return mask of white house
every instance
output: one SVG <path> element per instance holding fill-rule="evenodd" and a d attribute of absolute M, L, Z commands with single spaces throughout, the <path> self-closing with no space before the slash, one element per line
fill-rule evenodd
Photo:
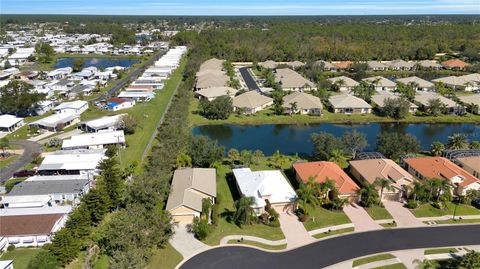
<path fill-rule="evenodd" d="M 86 101 L 76 100 L 78 101 L 66 102 L 62 103 L 54 108 L 55 112 L 58 113 L 69 113 L 73 114 L 80 115 L 85 111 L 88 109 L 88 102 Z"/>
<path fill-rule="evenodd" d="M 107 99 L 107 107 L 109 111 L 116 111 L 133 107 L 135 104 L 135 100 L 129 100 L 116 97 L 111 98 Z"/>
<path fill-rule="evenodd" d="M 373 76 L 375 77 L 371 77 L 363 79 L 361 80 L 374 85 L 376 91 L 394 91 L 396 88 L 396 83 L 392 81 L 381 76 Z"/>
<path fill-rule="evenodd" d="M 73 69 L 70 67 L 63 67 L 65 68 L 60 68 L 50 71 L 46 74 L 46 78 L 49 80 L 54 80 L 63 79 L 67 77 L 68 75 L 72 73 Z"/>
<path fill-rule="evenodd" d="M 92 175 L 96 175 L 98 172 L 97 166 L 102 160 L 106 158 L 105 155 L 106 149 L 90 149 L 88 150 L 83 149 L 79 150 L 62 150 L 46 156 L 38 168 L 38 173 L 41 175 L 80 175 L 85 174 Z"/>
<path fill-rule="evenodd" d="M 7 114 L 3 114 L 5 115 L 0 115 L 0 132 L 12 132 L 24 125 L 24 119 L 22 118 Z"/>
<path fill-rule="evenodd" d="M 125 146 L 125 140 L 124 131 L 123 130 L 119 131 L 110 131 L 104 132 L 90 133 L 72 136 L 70 139 L 64 139 L 62 145 L 62 149 L 68 150 L 71 149 L 100 149 L 104 148 L 109 145 L 114 145 Z"/>
<path fill-rule="evenodd" d="M 38 107 L 35 110 L 35 112 L 37 115 L 41 115 L 53 109 L 54 105 L 54 103 L 52 101 L 46 100 L 38 103 Z"/>
<path fill-rule="evenodd" d="M 282 173 L 277 170 L 253 171 L 249 168 L 240 168 L 238 169 L 233 169 L 233 173 L 235 178 L 237 187 L 240 193 L 244 196 L 254 198 L 254 202 L 253 207 L 255 214 L 260 215 L 265 211 L 265 206 L 270 205 L 279 212 L 283 212 L 287 209 L 292 206 L 297 197 L 296 193 Z"/>
<path fill-rule="evenodd" d="M 119 126 L 119 124 L 122 120 L 121 119 L 125 114 L 121 114 L 119 115 L 107 116 L 88 121 L 80 123 L 78 128 L 86 132 L 98 132 L 104 130 L 116 131 Z"/>
<path fill-rule="evenodd" d="M 360 84 L 356 81 L 348 77 L 344 76 L 338 76 L 340 77 L 329 78 L 328 81 L 337 86 L 339 91 L 344 92 L 351 92 L 353 89 L 354 88 Z"/>
<path fill-rule="evenodd" d="M 79 122 L 79 115 L 71 112 L 68 112 L 64 113 L 54 114 L 49 116 L 30 123 L 29 124 L 30 127 L 35 126 L 41 129 L 43 129 L 54 132 L 76 123 Z"/>

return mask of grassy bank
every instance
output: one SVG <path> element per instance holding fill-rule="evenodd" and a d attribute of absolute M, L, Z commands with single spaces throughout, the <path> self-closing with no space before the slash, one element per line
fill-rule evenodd
<path fill-rule="evenodd" d="M 226 243 L 231 244 L 249 245 L 253 246 L 268 250 L 279 250 L 286 249 L 287 245 L 288 244 L 276 245 L 269 245 L 261 243 L 255 241 L 243 240 L 230 240 Z"/>
<path fill-rule="evenodd" d="M 387 253 L 385 254 L 381 254 L 367 257 L 359 259 L 353 261 L 353 267 L 371 263 L 379 261 L 391 259 L 395 258 L 395 256 L 391 254 Z"/>
<path fill-rule="evenodd" d="M 339 210 L 328 210 L 321 207 L 317 207 L 315 208 L 310 205 L 307 205 L 307 209 L 309 213 L 308 220 L 303 223 L 307 231 L 309 231 L 321 228 L 338 225 L 343 224 L 351 223 L 350 219 L 347 216 L 343 211 Z"/>
<path fill-rule="evenodd" d="M 353 232 L 354 230 L 354 228 L 352 227 L 348 228 L 347 228 L 335 230 L 330 232 L 326 232 L 313 235 L 314 238 L 319 239 L 332 236 L 334 235 L 338 235 Z"/>
<path fill-rule="evenodd" d="M 14 154 L 15 155 L 11 155 L 5 159 L 0 159 L 0 169 L 1 169 L 8 166 L 9 165 L 21 156 L 22 155 L 18 155 Z"/>
<path fill-rule="evenodd" d="M 364 208 L 373 220 L 380 220 L 389 219 L 393 219 L 393 218 L 390 214 L 385 208 L 378 206 L 370 206 L 372 207 Z"/>

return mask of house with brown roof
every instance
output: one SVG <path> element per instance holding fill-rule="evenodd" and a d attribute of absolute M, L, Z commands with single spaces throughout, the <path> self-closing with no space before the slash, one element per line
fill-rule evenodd
<path fill-rule="evenodd" d="M 310 178 L 314 178 L 314 180 L 318 183 L 324 182 L 328 179 L 334 181 L 340 198 L 344 198 L 354 202 L 358 200 L 358 192 L 360 189 L 358 185 L 334 162 L 320 161 L 315 162 L 305 162 L 303 163 L 299 162 L 292 165 L 295 171 L 297 182 L 307 182 Z"/>
<path fill-rule="evenodd" d="M 216 170 L 213 168 L 184 168 L 178 169 L 174 172 L 170 193 L 167 201 L 166 210 L 168 210 L 172 216 L 174 222 L 191 223 L 195 217 L 199 217 L 202 212 L 202 200 L 206 198 L 211 200 L 213 204 L 216 197 Z"/>
<path fill-rule="evenodd" d="M 461 157 L 454 160 L 454 161 L 457 165 L 461 167 L 469 173 L 478 178 L 480 178 L 480 156 L 472 156 L 468 157 Z"/>
<path fill-rule="evenodd" d="M 347 69 L 351 67 L 353 63 L 352 61 L 336 61 L 338 62 L 334 62 L 333 65 L 338 69 Z"/>
<path fill-rule="evenodd" d="M 462 70 L 469 66 L 469 64 L 459 59 L 451 59 L 441 63 L 443 67 L 447 69 Z"/>
<path fill-rule="evenodd" d="M 295 114 L 300 114 L 319 115 L 321 114 L 323 107 L 321 100 L 317 97 L 310 94 L 305 93 L 301 92 L 294 92 L 290 94 L 283 97 L 283 106 L 286 114 L 290 114 L 294 113 Z M 292 109 L 296 109 L 293 112 Z"/>
<path fill-rule="evenodd" d="M 61 229 L 65 224 L 67 218 L 67 214 L 47 214 L 35 215 L 29 214 L 31 215 L 6 215 L 0 216 L 0 238 L 3 237 L 7 238 L 8 244 L 18 247 L 38 247 L 51 242 L 53 238 L 54 233 Z"/>
<path fill-rule="evenodd" d="M 390 182 L 391 190 L 384 189 L 383 195 L 383 199 L 392 200 L 398 200 L 406 196 L 407 194 L 408 187 L 414 183 L 413 175 L 411 175 L 401 167 L 393 161 L 389 159 L 367 159 L 363 160 L 356 160 L 350 161 L 350 170 L 352 175 L 361 183 L 367 182 L 373 184 L 378 179 L 386 179 Z"/>
<path fill-rule="evenodd" d="M 446 158 L 440 157 L 420 157 L 416 158 L 408 158 L 404 159 L 404 162 L 406 170 L 420 180 L 437 179 L 448 179 L 454 187 L 457 195 L 465 195 L 467 191 L 471 189 L 476 190 L 480 190 L 480 180 L 476 177 L 469 173 L 464 169 L 458 166 Z"/>

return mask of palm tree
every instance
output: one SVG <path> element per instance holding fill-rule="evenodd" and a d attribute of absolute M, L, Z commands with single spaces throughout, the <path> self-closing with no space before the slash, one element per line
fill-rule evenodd
<path fill-rule="evenodd" d="M 416 268 L 419 269 L 433 269 L 437 268 L 438 264 L 436 261 L 432 260 L 425 259 L 423 260 L 415 259 L 414 262 L 416 264 Z"/>
<path fill-rule="evenodd" d="M 460 133 L 456 133 L 451 136 L 448 137 L 448 148 L 454 150 L 463 149 L 467 149 L 469 148 L 469 144 L 467 139 L 465 135 Z"/>
<path fill-rule="evenodd" d="M 331 151 L 329 161 L 334 162 L 341 167 L 345 167 L 347 162 L 347 159 L 343 150 L 335 149 Z"/>
<path fill-rule="evenodd" d="M 334 181 L 329 179 L 327 177 L 325 181 L 318 184 L 318 187 L 320 191 L 321 195 L 322 203 L 324 203 L 325 204 L 330 202 L 330 192 L 334 190 L 335 190 L 336 186 Z"/>
<path fill-rule="evenodd" d="M 317 206 L 318 204 L 318 200 L 316 194 L 315 187 L 316 189 L 316 184 L 313 178 L 309 178 L 309 180 L 305 183 L 300 183 L 299 190 L 298 188 L 297 192 L 299 199 L 311 204 L 313 206 Z"/>
<path fill-rule="evenodd" d="M 296 114 L 296 112 L 298 108 L 297 102 L 292 102 L 290 105 L 291 115 Z"/>
<path fill-rule="evenodd" d="M 436 156 L 441 156 L 443 152 L 445 149 L 445 145 L 442 143 L 438 141 L 434 141 L 431 145 L 431 149 L 430 151 L 431 155 Z"/>
<path fill-rule="evenodd" d="M 378 178 L 374 181 L 373 185 L 379 188 L 380 188 L 380 200 L 379 202 L 380 204 L 383 199 L 383 194 L 384 190 L 392 190 L 391 181 L 385 178 Z"/>
<path fill-rule="evenodd" d="M 371 184 L 367 182 L 366 181 L 361 189 L 360 188 L 361 203 L 363 206 L 368 207 L 372 205 L 373 204 L 377 204 L 378 202 L 378 192 L 375 187 Z"/>
<path fill-rule="evenodd" d="M 253 210 L 252 206 L 254 205 L 254 199 L 255 198 L 251 197 L 242 196 L 241 198 L 236 201 L 235 202 L 235 206 L 236 210 L 234 213 L 233 218 L 235 222 L 241 226 L 242 225 L 247 225 L 251 224 L 251 222 L 253 215 Z"/>

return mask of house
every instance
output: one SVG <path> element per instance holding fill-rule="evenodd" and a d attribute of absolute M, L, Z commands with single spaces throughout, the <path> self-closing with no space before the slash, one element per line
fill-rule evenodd
<path fill-rule="evenodd" d="M 213 168 L 183 168 L 175 170 L 172 182 L 171 189 L 167 202 L 166 208 L 172 216 L 174 222 L 189 223 L 193 222 L 194 217 L 199 217 L 202 212 L 202 199 L 210 199 L 213 204 L 215 202 L 216 194 L 216 170 Z"/>
<path fill-rule="evenodd" d="M 212 69 L 210 70 L 222 70 L 223 68 L 223 66 L 224 60 L 216 59 L 217 58 L 213 58 L 211 59 L 210 59 L 201 64 L 201 65 L 199 69 L 201 71 Z"/>
<path fill-rule="evenodd" d="M 418 61 L 418 65 L 426 69 L 439 70 L 443 68 L 443 66 L 437 62 L 436 61 L 428 60 L 420 60 L 422 61 Z"/>
<path fill-rule="evenodd" d="M 433 91 L 435 90 L 435 86 L 433 83 L 415 76 L 413 76 L 411 77 L 401 78 L 396 80 L 397 82 L 402 83 L 405 85 L 413 85 L 416 91 Z"/>
<path fill-rule="evenodd" d="M 472 81 L 468 81 L 468 79 L 464 79 L 464 77 L 448 76 L 449 77 L 444 77 L 432 80 L 432 81 L 436 83 L 440 83 L 447 87 L 451 88 L 454 90 L 467 91 L 471 91 L 475 90 L 477 85 Z"/>
<path fill-rule="evenodd" d="M 13 264 L 13 260 L 1 260 L 0 263 L 0 269 L 14 269 Z M 0 251 L 4 252 L 3 251 L 3 248 L 1 246 L 1 242 L 5 242 L 5 247 L 8 242 L 6 238 L 5 237 L 1 237 L 5 240 L 4 241 L 0 240 Z"/>
<path fill-rule="evenodd" d="M 92 120 L 84 122 L 79 123 L 78 128 L 84 131 L 89 133 L 93 132 L 97 132 L 106 130 L 113 131 L 117 130 L 120 127 L 122 119 L 121 118 L 127 114 L 119 114 L 121 115 L 106 116 Z"/>
<path fill-rule="evenodd" d="M 283 97 L 283 106 L 286 114 L 297 114 L 297 113 L 301 114 L 320 115 L 322 111 L 323 107 L 321 100 L 317 97 L 310 94 L 305 93 L 301 92 L 294 92 L 290 94 Z M 292 112 L 292 108 L 294 109 Z"/>
<path fill-rule="evenodd" d="M 66 214 L 31 214 L 27 215 L 16 215 L 8 216 L 0 215 L 0 233 L 0 237 L 4 237 L 7 238 L 8 244 L 18 247 L 38 247 L 51 242 L 55 233 L 65 225 L 67 218 Z"/>
<path fill-rule="evenodd" d="M 367 65 L 369 70 L 376 71 L 383 71 L 388 70 L 388 66 L 378 61 L 367 61 Z"/>
<path fill-rule="evenodd" d="M 87 194 L 90 188 L 90 183 L 88 179 L 84 178 L 85 179 L 70 179 L 66 180 L 62 179 L 54 180 L 33 180 L 27 181 L 27 180 L 15 185 L 12 190 L 8 193 L 7 197 L 37 196 L 49 195 L 56 203 L 72 202 L 74 205 L 79 203 L 80 199 L 83 195 Z M 60 178 L 64 176 L 56 176 Z"/>
<path fill-rule="evenodd" d="M 110 145 L 117 145 L 122 147 L 125 146 L 125 141 L 124 130 L 118 131 L 109 131 L 93 133 L 82 134 L 73 136 L 69 139 L 64 139 L 62 145 L 62 149 L 66 150 L 81 149 L 101 149 L 105 148 Z"/>
<path fill-rule="evenodd" d="M 431 100 L 436 99 L 440 100 L 440 102 L 444 105 L 447 110 L 448 115 L 449 114 L 463 114 L 465 110 L 464 107 L 463 107 L 452 100 L 445 97 L 435 92 L 417 92 L 415 96 L 415 102 L 419 104 L 425 110 L 430 104 Z"/>
<path fill-rule="evenodd" d="M 86 101 L 77 100 L 77 101 L 68 102 L 64 102 L 54 108 L 56 114 L 57 113 L 64 113 L 80 115 L 85 111 L 88 109 L 88 102 Z"/>
<path fill-rule="evenodd" d="M 73 69 L 70 67 L 63 67 L 65 68 L 60 68 L 50 71 L 46 74 L 46 79 L 51 80 L 57 80 L 66 78 L 66 77 L 72 73 Z"/>
<path fill-rule="evenodd" d="M 339 95 L 334 95 L 329 98 L 329 101 L 332 107 L 334 113 L 349 114 L 370 114 L 372 107 L 364 100 L 349 94 L 341 94 Z"/>
<path fill-rule="evenodd" d="M 464 90 L 468 91 L 468 89 L 467 88 L 470 87 L 472 91 L 475 90 L 480 90 L 480 74 L 478 73 L 473 73 L 471 74 L 460 76 L 458 78 L 464 81 L 464 85 L 466 86 L 466 89 Z"/>
<path fill-rule="evenodd" d="M 439 179 L 445 179 L 449 180 L 451 184 L 455 186 L 455 191 L 457 195 L 465 195 L 468 190 L 480 190 L 480 180 L 446 158 L 440 157 L 420 157 L 416 158 L 407 158 L 403 160 L 406 170 L 420 180 Z"/>
<path fill-rule="evenodd" d="M 480 178 L 480 156 L 472 156 L 468 157 L 464 157 L 456 158 L 454 161 L 455 163 L 466 171 L 471 174 L 477 178 Z"/>
<path fill-rule="evenodd" d="M 336 61 L 338 62 L 333 62 L 333 64 L 337 69 L 338 70 L 343 70 L 347 69 L 351 67 L 353 63 L 352 61 Z"/>
<path fill-rule="evenodd" d="M 338 190 L 338 197 L 343 199 L 347 199 L 351 202 L 355 202 L 358 201 L 358 193 L 360 189 L 358 185 L 334 162 L 320 161 L 315 162 L 299 162 L 292 164 L 295 171 L 297 181 L 305 183 L 309 181 L 310 178 L 314 178 L 315 182 L 319 183 L 324 182 L 328 179 L 334 181 L 336 189 Z"/>
<path fill-rule="evenodd" d="M 316 87 L 314 83 L 306 79 L 295 71 L 291 69 L 287 68 L 283 68 L 281 69 L 277 69 L 275 73 L 275 81 L 280 83 L 282 90 L 287 91 L 305 91 L 316 90 Z"/>
<path fill-rule="evenodd" d="M 67 79 L 62 79 L 58 81 L 52 81 L 52 83 L 50 83 L 48 87 L 52 89 L 55 92 L 61 94 L 67 94 L 70 88 L 74 86 L 74 82 Z"/>
<path fill-rule="evenodd" d="M 90 80 L 94 78 L 98 72 L 98 70 L 96 67 L 92 66 L 84 68 L 83 67 L 82 71 L 76 73 L 72 73 L 71 75 L 72 79 L 77 80 Z"/>
<path fill-rule="evenodd" d="M 337 71 L 337 67 L 331 63 L 323 60 L 320 60 L 315 62 L 315 64 L 319 66 L 325 71 Z"/>
<path fill-rule="evenodd" d="M 116 97 L 112 97 L 107 99 L 107 107 L 109 111 L 116 111 L 133 107 L 135 104 L 135 100 L 129 100 Z"/>
<path fill-rule="evenodd" d="M 398 60 L 394 60 L 387 63 L 386 65 L 392 70 L 410 71 L 415 69 L 415 63 L 411 62 L 407 62 L 403 60 L 399 59 Z"/>
<path fill-rule="evenodd" d="M 118 98 L 126 99 L 131 100 L 137 102 L 147 102 L 154 98 L 156 93 L 152 92 L 151 92 L 131 91 L 123 91 L 119 93 Z"/>
<path fill-rule="evenodd" d="M 83 95 L 86 96 L 90 95 L 94 89 L 94 86 L 91 85 L 79 84 L 72 87 L 68 88 L 67 87 L 67 92 L 64 92 L 65 96 L 69 99 L 74 99 L 78 97 Z"/>
<path fill-rule="evenodd" d="M 15 115 L 3 114 L 5 115 L 0 115 L 0 132 L 12 132 L 24 125 L 24 119 L 19 117 L 13 116 Z"/>
<path fill-rule="evenodd" d="M 268 61 L 258 63 L 258 65 L 264 68 L 271 69 L 275 69 L 277 67 L 277 63 L 276 62 L 271 60 L 266 60 Z"/>
<path fill-rule="evenodd" d="M 94 175 L 98 174 L 98 165 L 102 160 L 106 158 L 105 153 L 107 149 L 91 149 L 87 150 L 83 149 L 81 150 L 63 150 L 50 154 L 45 157 L 37 170 L 40 175 Z"/>
<path fill-rule="evenodd" d="M 339 91 L 348 93 L 352 91 L 355 87 L 359 85 L 360 84 L 356 81 L 348 77 L 344 76 L 341 76 L 337 77 L 326 79 L 332 83 L 332 84 L 337 86 Z"/>
<path fill-rule="evenodd" d="M 196 87 L 195 85 L 196 90 L 198 90 L 211 87 L 224 87 L 228 86 L 228 81 L 229 83 L 230 79 L 223 71 L 216 70 L 218 71 L 203 71 L 197 74 Z"/>
<path fill-rule="evenodd" d="M 299 67 L 305 66 L 305 63 L 298 61 L 293 61 L 291 62 L 287 62 L 286 65 L 294 69 L 301 68 Z"/>
<path fill-rule="evenodd" d="M 229 87 L 209 87 L 211 88 L 206 88 L 196 91 L 195 94 L 200 99 L 205 99 L 209 101 L 215 100 L 217 97 L 224 96 L 228 96 L 232 98 L 236 95 L 238 91 L 236 89 Z"/>
<path fill-rule="evenodd" d="M 444 68 L 449 69 L 458 70 L 462 70 L 471 65 L 459 59 L 451 59 L 441 63 Z"/>
<path fill-rule="evenodd" d="M 366 78 L 361 80 L 364 81 L 375 86 L 375 90 L 378 91 L 395 91 L 396 87 L 396 83 L 392 81 L 381 76 L 375 76 L 373 77 Z"/>
<path fill-rule="evenodd" d="M 380 109 L 382 109 L 384 106 L 386 99 L 398 99 L 401 97 L 390 92 L 377 92 L 376 94 L 371 97 L 371 103 L 373 104 Z M 412 113 L 416 113 L 418 108 L 418 106 L 417 105 L 410 102 L 409 112 Z"/>
<path fill-rule="evenodd" d="M 480 95 L 478 94 L 474 95 L 470 95 L 458 96 L 458 98 L 462 104 L 466 105 L 466 106 L 470 105 L 471 106 L 478 106 L 479 109 L 475 111 L 476 110 L 472 111 L 477 114 L 480 114 Z"/>
<path fill-rule="evenodd" d="M 383 199 L 390 200 L 399 200 L 407 197 L 409 187 L 413 185 L 414 181 L 413 176 L 406 171 L 392 160 L 382 158 L 384 159 L 374 159 L 356 160 L 350 161 L 350 172 L 361 183 L 367 182 L 373 185 L 377 179 L 387 179 L 390 183 L 391 190 L 385 189 L 383 191 Z"/>
<path fill-rule="evenodd" d="M 79 115 L 71 112 L 65 112 L 67 113 L 63 113 L 55 114 L 51 115 L 28 124 L 30 128 L 33 127 L 37 127 L 40 129 L 42 129 L 54 132 L 61 130 L 64 128 L 76 123 L 79 122 Z"/>
<path fill-rule="evenodd" d="M 253 197 L 254 201 L 252 207 L 255 214 L 260 215 L 265 212 L 265 208 L 268 204 L 278 212 L 284 212 L 292 207 L 297 197 L 296 193 L 282 173 L 277 170 L 251 171 L 251 168 L 239 168 L 232 170 L 235 178 L 238 191 L 244 196 L 249 197 Z"/>
<path fill-rule="evenodd" d="M 45 113 L 50 111 L 54 108 L 54 104 L 53 101 L 45 100 L 39 102 L 37 107 L 35 108 L 35 112 L 37 115 L 41 115 L 45 114 Z"/>
<path fill-rule="evenodd" d="M 255 91 L 250 91 L 245 93 L 244 93 L 234 97 L 233 102 L 234 111 L 240 109 L 244 109 L 244 114 L 253 114 L 266 108 L 273 105 L 273 99 L 269 97 L 260 94 Z"/>

